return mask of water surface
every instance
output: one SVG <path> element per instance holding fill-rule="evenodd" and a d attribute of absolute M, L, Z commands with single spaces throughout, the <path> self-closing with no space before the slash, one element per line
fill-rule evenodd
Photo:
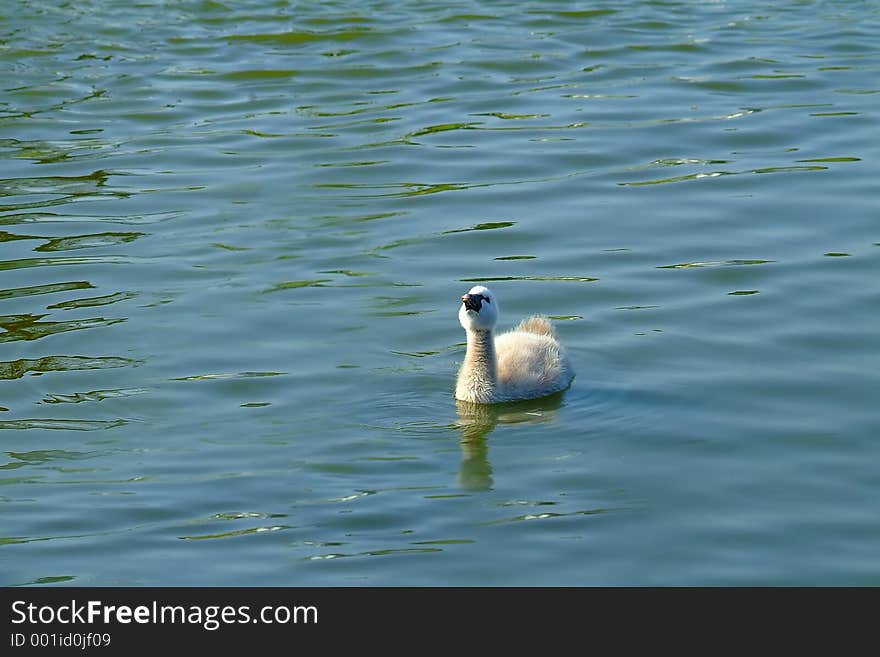
<path fill-rule="evenodd" d="M 874 2 L 630 2 L 611 3 L 497 2 L 19 2 L 0 25 L 0 514 L 0 585 L 607 585 L 880 584 L 878 397 L 880 227 L 877 218 L 880 11 Z M 501 303 L 503 328 L 536 311 L 554 317 L 578 375 L 571 389 L 555 398 L 489 408 L 457 406 L 451 395 L 465 340 L 456 318 L 458 296 L 478 282 L 491 286 Z"/>

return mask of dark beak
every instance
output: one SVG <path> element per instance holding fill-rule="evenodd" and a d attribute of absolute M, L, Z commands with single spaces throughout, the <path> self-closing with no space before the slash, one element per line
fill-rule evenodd
<path fill-rule="evenodd" d="M 461 299 L 464 305 L 467 310 L 472 310 L 476 312 L 480 311 L 482 303 L 482 295 L 474 295 L 466 294 L 461 297 Z"/>

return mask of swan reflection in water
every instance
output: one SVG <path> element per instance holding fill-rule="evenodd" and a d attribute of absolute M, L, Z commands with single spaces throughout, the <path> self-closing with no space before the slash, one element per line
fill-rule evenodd
<path fill-rule="evenodd" d="M 493 470 L 488 457 L 488 436 L 499 424 L 548 423 L 554 422 L 558 415 L 558 410 L 562 404 L 564 392 L 538 399 L 516 402 L 492 404 L 478 404 L 457 400 L 458 426 L 461 431 L 461 440 L 462 458 L 459 475 L 459 483 L 462 488 L 473 490 L 490 490 L 493 485 Z"/>

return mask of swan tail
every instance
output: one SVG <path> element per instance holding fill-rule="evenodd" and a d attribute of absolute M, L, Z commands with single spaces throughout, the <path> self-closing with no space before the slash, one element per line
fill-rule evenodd
<path fill-rule="evenodd" d="M 555 331 L 550 321 L 544 317 L 534 316 L 522 321 L 516 330 L 541 335 L 546 335 L 551 337 L 555 337 Z"/>

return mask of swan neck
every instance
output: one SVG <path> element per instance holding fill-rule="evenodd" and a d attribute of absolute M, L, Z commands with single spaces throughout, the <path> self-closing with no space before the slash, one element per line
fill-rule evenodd
<path fill-rule="evenodd" d="M 491 330 L 478 330 L 474 329 L 467 332 L 467 350 L 466 359 L 481 367 L 491 370 L 493 381 L 495 377 L 495 365 L 496 359 L 493 336 Z"/>
<path fill-rule="evenodd" d="M 470 388 L 475 391 L 479 391 L 477 397 L 493 396 L 497 383 L 497 366 L 493 335 L 490 330 L 471 329 L 467 331 L 467 346 L 463 371 L 468 373 Z"/>

